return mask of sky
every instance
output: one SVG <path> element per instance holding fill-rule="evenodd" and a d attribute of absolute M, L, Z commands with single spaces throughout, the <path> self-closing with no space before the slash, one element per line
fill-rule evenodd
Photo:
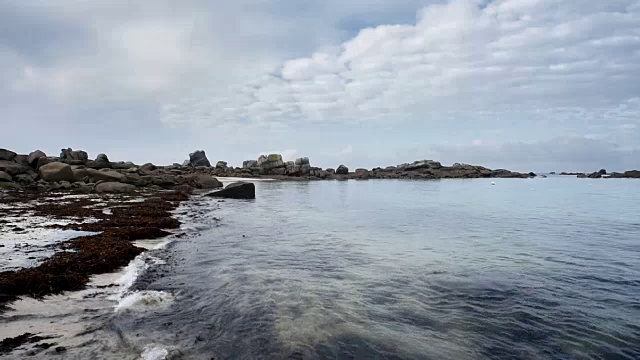
<path fill-rule="evenodd" d="M 204 149 L 211 161 L 224 160 L 235 166 L 266 153 L 281 153 L 288 160 L 307 155 L 313 166 L 384 167 L 428 158 L 447 164 L 458 162 L 522 171 L 616 171 L 640 168 L 640 0 L 406 0 L 248 0 L 222 1 L 190 0 L 7 0 L 0 2 L 0 146 L 25 154 L 38 148 L 54 156 L 67 147 L 89 151 L 90 158 L 105 152 L 112 161 L 127 160 L 160 164 L 182 163 L 195 149 Z"/>

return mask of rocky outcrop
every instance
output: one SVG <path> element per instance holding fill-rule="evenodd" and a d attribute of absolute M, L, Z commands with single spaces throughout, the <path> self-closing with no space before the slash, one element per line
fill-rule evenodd
<path fill-rule="evenodd" d="M 341 165 L 335 170 L 335 174 L 340 175 L 346 175 L 349 173 L 349 169 L 344 165 Z"/>
<path fill-rule="evenodd" d="M 243 162 L 243 168 L 246 169 L 254 168 L 258 168 L 258 162 L 255 160 L 247 160 Z"/>
<path fill-rule="evenodd" d="M 97 193 L 130 193 L 135 191 L 136 187 L 133 185 L 116 182 L 103 182 L 98 184 L 97 184 L 95 189 Z"/>
<path fill-rule="evenodd" d="M 213 197 L 227 198 L 236 199 L 255 199 L 255 184 L 248 182 L 236 182 L 229 185 L 221 190 L 206 194 L 206 196 Z"/>
<path fill-rule="evenodd" d="M 88 160 L 88 156 L 87 152 L 80 150 L 75 151 L 70 148 L 65 149 L 61 149 L 60 162 L 66 163 L 72 165 L 85 165 Z"/>
<path fill-rule="evenodd" d="M 75 178 L 74 174 L 70 165 L 64 163 L 58 162 L 53 162 L 48 164 L 44 165 L 39 168 L 38 172 L 40 176 L 43 180 L 51 182 L 56 181 L 63 181 L 74 182 Z"/>
<path fill-rule="evenodd" d="M 262 155 L 258 158 L 257 163 L 258 167 L 262 170 L 262 174 L 268 175 L 269 174 L 284 175 L 286 171 L 285 167 L 286 167 L 281 155 L 279 154 L 269 154 L 268 156 Z M 277 170 L 281 168 L 283 170 Z"/>
<path fill-rule="evenodd" d="M 5 149 L 1 149 L 0 147 L 0 160 L 11 161 L 15 158 L 17 154 L 15 152 Z"/>
<path fill-rule="evenodd" d="M 191 165 L 195 167 L 200 166 L 212 167 L 209 161 L 206 156 L 205 151 L 201 150 L 197 150 L 189 155 L 189 161 Z"/>
<path fill-rule="evenodd" d="M 112 167 L 110 162 L 106 154 L 99 154 L 94 161 L 89 161 L 85 164 L 88 168 L 97 169 L 107 169 Z"/>

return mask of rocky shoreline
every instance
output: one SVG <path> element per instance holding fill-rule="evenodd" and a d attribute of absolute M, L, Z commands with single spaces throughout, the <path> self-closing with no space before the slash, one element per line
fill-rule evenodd
<path fill-rule="evenodd" d="M 413 179 L 482 178 L 521 178 L 536 177 L 534 173 L 520 173 L 502 169 L 493 170 L 480 166 L 461 164 L 445 166 L 436 161 L 426 160 L 382 168 L 366 169 L 361 168 L 351 171 L 345 165 L 325 169 L 311 166 L 309 158 L 299 158 L 294 161 L 285 162 L 279 154 L 262 155 L 256 160 L 246 160 L 241 167 L 231 167 L 224 161 L 218 161 L 213 167 L 203 150 L 196 151 L 182 164 L 177 163 L 167 166 L 158 166 L 150 163 L 139 165 L 129 162 L 111 162 L 106 154 L 100 154 L 93 160 L 89 159 L 87 151 L 67 149 L 62 149 L 59 157 L 48 156 L 40 150 L 21 155 L 9 150 L 0 149 L 0 189 L 11 190 L 22 190 L 42 192 L 47 191 L 65 190 L 83 193 L 129 193 L 141 188 L 153 190 L 163 190 L 216 189 L 223 185 L 214 177 L 266 178 L 282 180 Z"/>

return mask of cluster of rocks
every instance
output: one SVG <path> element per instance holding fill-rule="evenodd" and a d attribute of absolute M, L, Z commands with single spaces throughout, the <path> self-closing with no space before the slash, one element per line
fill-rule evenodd
<path fill-rule="evenodd" d="M 139 188 L 183 190 L 219 188 L 223 186 L 216 178 L 205 172 L 197 172 L 196 168 L 179 166 L 159 167 L 152 164 L 136 165 L 130 162 L 111 162 L 105 154 L 98 155 L 95 160 L 89 160 L 87 153 L 81 150 L 63 149 L 59 157 L 52 157 L 39 150 L 33 152 L 28 155 L 20 155 L 8 150 L 0 149 L 0 189 L 49 191 L 54 190 L 75 190 L 81 192 L 115 193 L 132 192 Z"/>
<path fill-rule="evenodd" d="M 183 164 L 176 163 L 169 166 L 158 166 L 149 163 L 141 165 L 137 165 L 131 162 L 111 162 L 106 154 L 99 154 L 94 160 L 90 160 L 87 152 L 68 148 L 61 150 L 60 156 L 52 157 L 39 150 L 23 155 L 0 148 L 0 188 L 9 189 L 31 189 L 41 191 L 74 189 L 83 192 L 131 192 L 138 188 L 163 189 L 213 189 L 223 187 L 215 177 L 259 178 L 264 177 L 287 180 L 304 179 L 431 179 L 454 178 L 525 178 L 537 175 L 533 173 L 525 174 L 502 169 L 492 170 L 484 167 L 465 164 L 455 164 L 449 168 L 434 160 L 422 160 L 390 167 L 369 169 L 359 168 L 352 172 L 345 165 L 324 169 L 312 166 L 308 158 L 302 157 L 292 161 L 284 161 L 280 154 L 261 155 L 257 160 L 245 160 L 242 167 L 230 167 L 226 161 L 217 161 L 214 167 L 203 150 L 194 151 Z"/>
<path fill-rule="evenodd" d="M 634 170 L 626 171 L 622 173 L 616 172 L 608 173 L 604 168 L 600 170 L 589 174 L 585 173 L 573 172 L 562 172 L 558 175 L 565 176 L 575 176 L 579 178 L 588 178 L 592 179 L 603 178 L 640 178 L 640 170 Z"/>

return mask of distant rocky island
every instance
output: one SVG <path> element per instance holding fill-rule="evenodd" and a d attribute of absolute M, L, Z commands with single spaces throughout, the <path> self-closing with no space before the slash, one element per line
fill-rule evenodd
<path fill-rule="evenodd" d="M 213 189 L 223 187 L 215 177 L 264 178 L 283 180 L 291 180 L 402 179 L 493 178 L 523 178 L 536 177 L 534 173 L 522 173 L 501 169 L 493 170 L 480 166 L 457 163 L 451 166 L 443 166 L 439 161 L 425 160 L 382 168 L 367 169 L 359 168 L 352 171 L 344 165 L 324 169 L 312 166 L 309 159 L 305 157 L 299 158 L 294 161 L 284 161 L 280 154 L 261 155 L 257 160 L 245 160 L 242 167 L 231 167 L 224 161 L 219 161 L 213 166 L 207 157 L 205 151 L 199 150 L 189 154 L 189 159 L 182 164 L 177 163 L 167 166 L 160 166 L 149 163 L 138 165 L 131 162 L 111 162 L 106 154 L 99 154 L 94 160 L 90 160 L 85 150 L 62 149 L 59 156 L 49 156 L 39 149 L 28 154 L 18 154 L 10 150 L 0 149 L 0 189 L 44 191 L 61 190 L 72 190 L 85 193 L 93 192 L 104 193 L 121 193 L 132 192 L 139 188 L 162 190 L 172 190 Z M 640 177 L 640 171 L 632 171 L 621 174 L 612 174 L 611 177 Z M 601 170 L 597 175 L 603 175 Z"/>

